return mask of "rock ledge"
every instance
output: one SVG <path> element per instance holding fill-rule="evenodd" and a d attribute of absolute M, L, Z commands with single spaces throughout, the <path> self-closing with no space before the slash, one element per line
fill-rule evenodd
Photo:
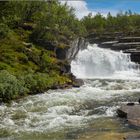
<path fill-rule="evenodd" d="M 117 111 L 118 116 L 121 118 L 126 118 L 129 124 L 137 127 L 140 127 L 140 105 L 138 104 L 136 105 L 129 104 L 125 105 L 122 105 Z"/>

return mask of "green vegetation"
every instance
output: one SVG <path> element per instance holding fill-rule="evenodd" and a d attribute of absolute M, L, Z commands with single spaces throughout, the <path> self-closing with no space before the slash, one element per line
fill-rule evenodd
<path fill-rule="evenodd" d="M 1 1 L 0 4 L 0 67 L 0 102 L 2 101 L 7 102 L 13 99 L 17 99 L 21 97 L 29 94 L 33 94 L 43 92 L 48 89 L 54 87 L 58 85 L 63 85 L 67 83 L 72 83 L 70 75 L 61 72 L 61 67 L 65 64 L 67 64 L 66 60 L 63 61 L 56 58 L 55 50 L 52 47 L 54 43 L 56 48 L 61 46 L 62 48 L 68 47 L 69 43 L 75 38 L 84 34 L 86 30 L 80 21 L 75 17 L 74 10 L 66 5 L 60 5 L 59 1 L 53 0 L 55 1 Z"/>
<path fill-rule="evenodd" d="M 82 19 L 82 23 L 84 24 L 86 28 L 88 33 L 98 33 L 100 34 L 108 32 L 121 32 L 125 33 L 134 32 L 139 32 L 140 30 L 140 15 L 135 13 L 132 13 L 129 9 L 129 11 L 122 13 L 124 12 L 119 12 L 116 16 L 112 16 L 111 13 L 108 13 L 107 17 L 104 17 L 99 13 L 93 17 L 91 13 L 87 16 L 86 16 Z"/>

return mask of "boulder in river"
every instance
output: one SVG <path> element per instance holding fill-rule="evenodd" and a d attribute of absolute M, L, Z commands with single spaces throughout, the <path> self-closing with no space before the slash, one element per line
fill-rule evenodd
<path fill-rule="evenodd" d="M 83 85 L 84 85 L 84 83 L 82 79 L 75 79 L 73 83 L 73 87 L 79 87 Z"/>
<path fill-rule="evenodd" d="M 135 126 L 140 127 L 140 105 L 122 105 L 117 111 L 118 116 L 122 118 L 126 118 L 129 124 Z"/>

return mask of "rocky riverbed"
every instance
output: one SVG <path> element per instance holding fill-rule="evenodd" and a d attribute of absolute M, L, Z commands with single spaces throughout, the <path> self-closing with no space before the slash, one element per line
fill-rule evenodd
<path fill-rule="evenodd" d="M 127 119 L 128 123 L 133 126 L 138 127 L 140 127 L 140 104 L 130 103 L 126 104 L 128 105 L 122 105 L 117 111 L 119 117 Z"/>

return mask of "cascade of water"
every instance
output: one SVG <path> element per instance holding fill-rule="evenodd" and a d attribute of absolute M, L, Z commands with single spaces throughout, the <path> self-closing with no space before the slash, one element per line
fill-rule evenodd
<path fill-rule="evenodd" d="M 103 77 L 108 76 L 112 76 L 117 73 L 124 72 L 126 73 L 122 75 L 133 73 L 138 72 L 139 66 L 139 65 L 133 62 L 131 62 L 130 55 L 122 52 L 118 52 L 107 49 L 100 48 L 95 44 L 93 45 L 88 45 L 88 48 L 85 50 L 80 51 L 76 58 L 71 64 L 73 74 L 80 78 L 88 78 L 99 77 L 99 76 Z"/>

